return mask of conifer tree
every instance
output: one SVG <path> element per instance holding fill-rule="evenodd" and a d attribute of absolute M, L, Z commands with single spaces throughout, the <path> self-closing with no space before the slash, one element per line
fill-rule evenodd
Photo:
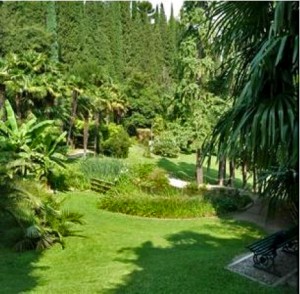
<path fill-rule="evenodd" d="M 123 46 L 122 49 L 123 70 L 123 75 L 125 79 L 129 71 L 129 66 L 128 66 L 131 59 L 132 45 L 132 36 L 131 38 L 132 26 L 131 7 L 131 3 L 127 1 L 124 1 L 120 2 L 121 23 L 122 33 L 122 42 Z"/>
<path fill-rule="evenodd" d="M 54 61 L 58 61 L 58 52 L 57 33 L 57 27 L 56 16 L 55 1 L 51 1 L 47 2 L 47 31 L 51 34 L 52 38 L 51 49 L 51 57 Z"/>
<path fill-rule="evenodd" d="M 102 76 L 111 76 L 113 73 L 112 65 L 113 61 L 111 50 L 111 44 L 109 39 L 105 31 L 103 23 L 106 16 L 105 4 L 101 2 L 90 1 L 85 3 L 84 8 L 83 34 L 83 43 L 82 45 L 84 53 L 84 62 L 85 66 L 81 65 L 82 71 L 86 72 L 86 76 L 89 80 L 91 74 L 99 74 Z"/>
<path fill-rule="evenodd" d="M 123 68 L 124 68 L 122 56 L 123 49 L 122 34 L 122 27 L 121 18 L 120 3 L 117 1 L 107 2 L 105 9 L 106 13 L 103 19 L 105 28 L 105 32 L 110 42 L 110 50 L 112 54 L 113 63 L 112 64 L 112 74 L 115 80 L 120 80 L 122 76 Z"/>
<path fill-rule="evenodd" d="M 171 74 L 174 75 L 175 67 L 175 63 L 177 50 L 178 44 L 177 46 L 178 40 L 178 23 L 175 19 L 174 15 L 173 4 L 171 4 L 171 9 L 170 18 L 168 23 L 168 27 L 167 32 L 168 30 L 167 36 L 168 34 L 167 45 L 166 64 L 168 65 Z"/>
<path fill-rule="evenodd" d="M 84 13 L 83 8 L 83 4 L 81 1 L 71 2 L 65 2 L 57 1 L 57 25 L 59 48 L 59 54 L 60 60 L 67 64 L 71 70 L 73 68 L 76 61 L 80 61 L 81 57 L 82 45 L 82 36 L 81 25 L 83 18 Z"/>
<path fill-rule="evenodd" d="M 41 52 L 49 51 L 51 42 L 51 36 L 46 31 L 45 23 L 46 11 L 45 3 L 41 2 L 37 2 L 6 2 L 2 4 L 0 11 L 1 38 L 0 47 L 0 52 L 4 55 L 10 52 L 21 53 L 25 50 L 32 49 Z"/>

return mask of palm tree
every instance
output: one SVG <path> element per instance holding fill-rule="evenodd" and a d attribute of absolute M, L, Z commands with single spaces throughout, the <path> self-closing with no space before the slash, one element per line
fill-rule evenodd
<path fill-rule="evenodd" d="M 98 86 L 93 85 L 89 85 L 88 91 L 87 92 L 87 96 L 90 97 L 90 107 L 93 112 L 95 123 L 94 145 L 94 154 L 97 155 L 100 153 L 100 125 L 103 112 L 104 113 L 108 106 L 108 102 L 106 94 L 102 86 L 103 85 L 103 81 L 98 81 L 94 84 L 98 84 Z"/>
<path fill-rule="evenodd" d="M 83 93 L 83 89 L 84 85 L 83 84 L 83 80 L 78 77 L 74 77 L 73 75 L 69 77 L 68 82 L 68 86 L 71 90 L 72 91 L 71 108 L 71 112 L 67 140 L 67 144 L 74 147 L 74 143 L 72 139 L 72 130 L 74 126 L 77 115 L 78 100 L 78 96 Z"/>
<path fill-rule="evenodd" d="M 82 117 L 84 121 L 83 134 L 83 141 L 84 157 L 86 157 L 87 150 L 88 146 L 89 128 L 89 123 L 90 113 L 92 112 L 93 108 L 93 106 L 91 102 L 91 97 L 89 96 L 85 96 L 81 95 L 78 99 L 78 104 L 77 113 Z"/>
<path fill-rule="evenodd" d="M 284 201 L 291 201 L 298 206 L 298 112 L 297 108 L 298 90 L 298 42 L 299 38 L 298 27 L 298 18 L 299 10 L 297 2 L 273 2 L 269 1 L 261 2 L 226 2 L 213 2 L 210 8 L 211 32 L 216 36 L 215 43 L 219 48 L 224 60 L 223 68 L 226 72 L 225 78 L 235 77 L 233 94 L 235 98 L 232 108 L 223 115 L 215 127 L 207 146 L 211 152 L 216 146 L 218 155 L 224 154 L 231 159 L 237 159 L 242 149 L 246 152 L 247 158 L 251 158 L 260 176 L 259 182 L 260 192 L 270 198 L 274 204 Z"/>
<path fill-rule="evenodd" d="M 46 55 L 31 51 L 22 53 L 22 55 L 10 54 L 6 56 L 4 70 L 1 71 L 0 76 L 7 91 L 10 96 L 15 98 L 13 102 L 16 108 L 17 115 L 21 119 L 25 117 L 27 112 L 31 111 L 38 115 L 47 115 L 48 118 L 53 118 L 54 107 L 56 103 L 56 98 L 60 97 L 62 92 L 64 93 L 63 77 L 61 71 L 56 63 L 50 61 Z"/>

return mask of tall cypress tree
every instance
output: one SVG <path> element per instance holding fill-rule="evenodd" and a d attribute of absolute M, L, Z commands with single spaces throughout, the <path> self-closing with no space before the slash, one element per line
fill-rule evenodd
<path fill-rule="evenodd" d="M 164 58 L 166 61 L 168 53 L 168 51 L 167 53 L 168 47 L 168 37 L 167 20 L 166 15 L 164 10 L 164 6 L 162 2 L 160 5 L 159 18 L 159 22 L 160 32 L 162 40 L 164 40 L 163 45 L 163 50 Z"/>
<path fill-rule="evenodd" d="M 123 66 L 123 77 L 126 78 L 126 76 L 130 70 L 129 69 L 129 64 L 131 59 L 132 43 L 132 39 L 131 35 L 132 31 L 132 26 L 131 7 L 131 3 L 127 1 L 123 1 L 121 2 L 120 3 L 121 21 L 122 35 L 122 45 L 123 43 L 122 52 Z"/>
<path fill-rule="evenodd" d="M 106 21 L 102 24 L 105 26 L 105 32 L 108 37 L 110 41 L 110 50 L 112 54 L 113 61 L 112 66 L 112 76 L 117 80 L 121 80 L 124 66 L 122 55 L 123 50 L 122 33 L 122 25 L 121 18 L 120 3 L 117 1 L 114 1 L 106 3 L 106 10 L 105 8 L 106 13 L 103 21 Z"/>
<path fill-rule="evenodd" d="M 69 68 L 72 69 L 74 68 L 74 64 L 81 59 L 82 43 L 82 37 L 81 24 L 83 20 L 84 16 L 83 6 L 83 2 L 79 1 L 73 2 L 63 2 L 57 1 L 57 27 L 59 47 L 59 54 L 60 60 L 68 64 Z"/>
<path fill-rule="evenodd" d="M 57 27 L 56 16 L 55 1 L 51 1 L 47 2 L 47 31 L 51 34 L 52 38 L 51 49 L 51 57 L 54 61 L 58 61 L 58 52 L 57 33 Z"/>
<path fill-rule="evenodd" d="M 174 16 L 173 4 L 171 4 L 171 9 L 169 23 L 168 21 L 167 34 L 168 38 L 167 39 L 167 47 L 166 62 L 170 70 L 171 75 L 174 76 L 175 68 L 175 63 L 178 46 L 178 27 L 179 25 Z"/>
<path fill-rule="evenodd" d="M 1 38 L 0 47 L 0 52 L 4 55 L 9 52 L 21 53 L 25 50 L 32 49 L 41 52 L 50 51 L 51 37 L 46 31 L 45 23 L 46 11 L 46 7 L 44 2 L 6 2 L 2 4 L 0 11 Z"/>
<path fill-rule="evenodd" d="M 84 8 L 84 21 L 82 22 L 83 42 L 82 46 L 83 50 L 83 54 L 84 62 L 85 66 L 81 65 L 86 73 L 87 79 L 91 73 L 100 74 L 106 76 L 111 76 L 113 72 L 112 67 L 112 56 L 110 48 L 110 41 L 108 37 L 105 32 L 105 28 L 103 26 L 103 18 L 106 16 L 105 5 L 103 2 L 98 2 L 90 1 L 85 3 Z"/>

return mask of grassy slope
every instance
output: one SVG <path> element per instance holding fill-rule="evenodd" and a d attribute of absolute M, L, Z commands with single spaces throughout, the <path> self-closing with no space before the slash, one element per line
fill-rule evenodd
<path fill-rule="evenodd" d="M 244 246 L 259 236 L 259 232 L 249 226 L 228 220 L 210 219 L 182 220 L 164 220 L 148 219 L 128 216 L 101 211 L 96 208 L 97 196 L 90 192 L 68 194 L 68 204 L 71 209 L 84 213 L 86 222 L 84 229 L 84 237 L 68 237 L 65 251 L 57 245 L 39 256 L 33 252 L 18 254 L 0 248 L 0 278 L 1 292 L 10 294 L 23 292 L 30 293 L 110 293 L 170 294 L 227 293 L 286 293 L 281 289 L 267 288 L 230 272 L 224 268 L 234 256 L 244 251 Z"/>
<path fill-rule="evenodd" d="M 167 158 L 155 155 L 152 155 L 152 158 L 145 158 L 143 155 L 144 151 L 142 147 L 138 145 L 133 145 L 130 149 L 129 156 L 126 160 L 126 162 L 135 164 L 136 163 L 152 163 L 168 171 L 169 174 L 175 177 L 183 180 L 192 181 L 195 179 L 195 168 L 196 154 L 181 154 L 176 158 Z M 206 163 L 204 166 L 204 182 L 211 184 L 216 184 L 217 179 L 218 175 L 218 165 L 214 157 L 211 161 L 211 164 L 209 170 L 206 167 Z M 237 169 L 236 172 L 236 185 L 241 187 L 242 183 L 242 178 L 241 171 Z M 251 183 L 251 177 L 248 182 Z M 228 172 L 228 166 L 227 168 L 227 174 Z"/>

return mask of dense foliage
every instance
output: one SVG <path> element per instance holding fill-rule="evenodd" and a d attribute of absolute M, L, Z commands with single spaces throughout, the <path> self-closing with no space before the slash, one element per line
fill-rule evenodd
<path fill-rule="evenodd" d="M 214 3 L 211 8 L 211 25 L 210 32 L 216 36 L 216 48 L 224 55 L 223 72 L 223 80 L 232 86 L 231 93 L 235 97 L 233 105 L 221 118 L 215 128 L 210 140 L 209 150 L 216 149 L 219 155 L 237 159 L 242 156 L 258 170 L 260 191 L 271 199 L 272 204 L 280 204 L 284 201 L 288 201 L 298 209 L 299 176 L 298 172 L 299 158 L 298 144 L 299 140 L 299 123 L 297 102 L 299 97 L 299 50 L 298 46 L 299 40 L 299 6 L 297 2 L 290 2 L 246 2 L 242 3 L 232 2 L 222 2 Z"/>
<path fill-rule="evenodd" d="M 166 171 L 159 168 L 138 166 L 128 171 L 120 160 L 100 159 L 102 155 L 125 159 L 136 134 L 145 148 L 145 156 L 151 157 L 151 153 L 165 157 L 177 157 L 181 152 L 196 153 L 196 184 L 204 183 L 203 164 L 207 157 L 216 157 L 219 163 L 218 184 L 234 186 L 235 166 L 242 167 L 244 188 L 250 171 L 253 177 L 253 188 L 276 202 L 286 202 L 298 210 L 298 113 L 299 59 L 298 4 L 294 2 L 220 2 L 184 1 L 179 18 L 175 19 L 172 9 L 168 20 L 162 3 L 154 8 L 148 1 L 52 1 L 14 2 L 4 1 L 0 6 L 0 170 L 2 176 L 0 184 L 5 196 L 1 199 L 0 213 L 11 223 L 11 227 L 20 229 L 23 233 L 18 249 L 47 247 L 56 242 L 62 242 L 62 236 L 72 232 L 63 224 L 80 221 L 80 215 L 61 212 L 59 202 L 46 193 L 72 189 L 89 189 L 91 177 L 121 182 L 109 197 L 101 199 L 103 207 L 118 211 L 150 216 L 173 216 L 197 216 L 218 213 L 239 208 L 239 196 L 207 199 L 180 195 L 169 187 Z M 37 181 L 43 184 L 41 190 L 48 195 L 40 197 L 17 188 Z M 78 148 L 83 150 L 83 160 L 65 156 Z M 228 161 L 230 178 L 225 180 Z M 87 158 L 91 152 L 96 158 Z"/>

